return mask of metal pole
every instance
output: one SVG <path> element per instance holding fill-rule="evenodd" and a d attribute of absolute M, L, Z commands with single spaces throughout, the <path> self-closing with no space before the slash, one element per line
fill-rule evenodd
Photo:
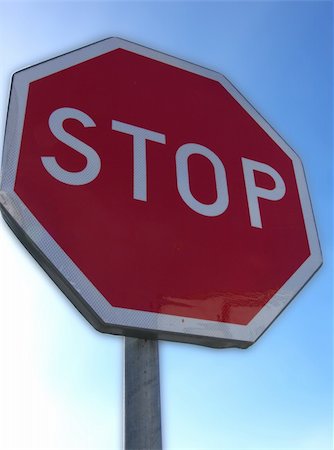
<path fill-rule="evenodd" d="M 161 422 L 160 391 L 159 364 L 158 341 L 125 337 L 125 344 L 124 399 L 124 444 L 125 450 L 162 450 Z"/>

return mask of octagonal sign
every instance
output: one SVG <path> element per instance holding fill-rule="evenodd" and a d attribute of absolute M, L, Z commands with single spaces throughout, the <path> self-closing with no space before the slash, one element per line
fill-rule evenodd
<path fill-rule="evenodd" d="M 84 316 L 100 331 L 116 334 L 190 342 L 219 347 L 235 346 L 247 347 L 257 339 L 291 300 L 321 264 L 321 255 L 307 187 L 301 163 L 296 154 L 222 75 L 187 62 L 117 38 L 110 38 L 18 72 L 13 78 L 5 138 L 1 195 L 1 208 L 5 219 L 23 243 Z"/>

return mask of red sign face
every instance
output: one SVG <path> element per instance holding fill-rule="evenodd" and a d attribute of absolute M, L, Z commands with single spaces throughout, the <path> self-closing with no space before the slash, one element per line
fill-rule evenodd
<path fill-rule="evenodd" d="M 321 256 L 303 171 L 298 157 L 242 97 L 222 75 L 119 39 L 109 39 L 17 73 L 14 77 L 12 98 L 17 93 L 20 107 L 14 111 L 12 99 L 8 119 L 15 114 L 19 135 L 15 142 L 10 142 L 10 129 L 6 132 L 8 160 L 2 190 L 6 193 L 3 210 L 12 227 L 24 232 L 29 246 L 54 279 L 87 318 L 100 330 L 118 334 L 139 335 L 220 346 L 247 346 L 256 340 L 321 264 Z"/>

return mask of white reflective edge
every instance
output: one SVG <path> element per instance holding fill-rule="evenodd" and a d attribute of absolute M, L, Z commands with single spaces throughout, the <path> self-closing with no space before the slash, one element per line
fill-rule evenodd
<path fill-rule="evenodd" d="M 139 45 L 117 38 L 107 39 L 20 71 L 14 75 L 6 128 L 2 169 L 3 170 L 0 201 L 14 219 L 63 276 L 106 324 L 122 327 L 136 328 L 174 334 L 189 336 L 189 343 L 192 339 L 191 336 L 203 336 L 208 343 L 210 339 L 221 339 L 223 347 L 225 342 L 236 341 L 252 343 L 260 336 L 287 305 L 320 266 L 322 262 L 321 252 L 303 168 L 299 157 L 223 75 L 213 71 Z M 251 321 L 248 325 L 240 325 L 203 320 L 113 307 L 109 303 L 65 253 L 30 212 L 14 191 L 14 187 L 28 93 L 29 83 L 118 48 L 122 48 L 133 52 L 217 81 L 225 88 L 293 161 L 311 255 L 285 284 Z M 171 337 L 174 341 L 179 339 Z"/>

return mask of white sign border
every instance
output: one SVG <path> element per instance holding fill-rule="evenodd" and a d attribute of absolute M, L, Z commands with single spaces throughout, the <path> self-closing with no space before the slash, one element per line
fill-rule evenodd
<path fill-rule="evenodd" d="M 257 340 L 322 264 L 322 257 L 310 200 L 302 164 L 298 156 L 276 132 L 223 75 L 213 71 L 119 38 L 109 38 L 30 67 L 14 74 L 13 79 L 6 127 L 2 171 L 3 169 L 0 197 L 0 202 L 18 226 L 35 246 L 40 249 L 52 266 L 57 270 L 83 301 L 88 304 L 99 318 L 92 324 L 101 331 L 133 336 L 138 335 L 201 344 L 216 347 L 247 347 Z M 31 213 L 14 191 L 15 180 L 22 135 L 29 84 L 54 73 L 119 48 L 124 49 L 205 77 L 219 82 L 253 118 L 292 160 L 295 172 L 310 250 L 310 256 L 285 284 L 247 325 L 238 325 L 135 310 L 113 307 L 92 284 Z M 80 307 L 80 301 L 75 305 L 91 321 Z"/>

